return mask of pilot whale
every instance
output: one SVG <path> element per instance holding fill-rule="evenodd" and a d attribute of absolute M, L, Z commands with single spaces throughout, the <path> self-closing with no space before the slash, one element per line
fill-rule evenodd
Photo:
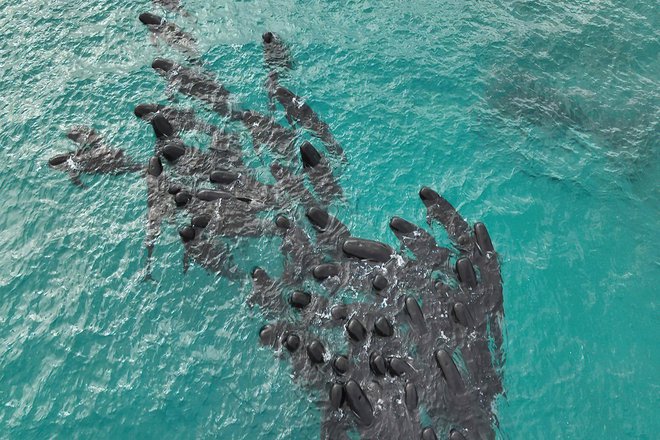
<path fill-rule="evenodd" d="M 153 103 L 140 103 L 134 109 L 135 116 L 149 122 L 157 114 L 162 114 L 168 122 L 172 125 L 175 132 L 188 131 L 198 131 L 210 135 L 212 135 L 219 130 L 218 127 L 198 119 L 194 110 L 190 108 L 180 108 Z"/>
<path fill-rule="evenodd" d="M 229 99 L 230 94 L 228 90 L 214 80 L 208 73 L 185 67 L 171 60 L 163 58 L 156 58 L 152 63 L 152 68 L 166 79 L 171 88 L 189 96 L 197 98 L 209 105 L 211 109 L 222 116 L 228 117 L 232 116 Z"/>
<path fill-rule="evenodd" d="M 143 167 L 125 154 L 123 150 L 107 146 L 99 135 L 93 128 L 85 126 L 77 126 L 69 130 L 66 136 L 80 146 L 77 150 L 55 155 L 49 159 L 48 164 L 53 168 L 67 173 L 74 184 L 78 186 L 84 186 L 80 178 L 81 174 L 120 174 L 141 171 Z"/>
<path fill-rule="evenodd" d="M 252 136 L 254 149 L 258 154 L 262 145 L 266 145 L 269 150 L 281 158 L 292 160 L 295 156 L 294 144 L 297 137 L 295 131 L 285 127 L 276 122 L 274 118 L 254 111 L 245 111 L 237 114 L 236 118 L 240 120 Z"/>
<path fill-rule="evenodd" d="M 342 189 L 333 175 L 332 170 L 327 160 L 314 147 L 310 142 L 306 141 L 301 145 L 300 150 L 301 158 L 303 165 L 303 170 L 309 179 L 322 204 L 327 205 L 333 200 L 341 198 L 343 194 Z"/>
<path fill-rule="evenodd" d="M 270 99 L 278 101 L 285 110 L 288 122 L 292 125 L 298 124 L 319 138 L 324 144 L 329 152 L 342 158 L 345 159 L 343 149 L 335 139 L 330 131 L 329 125 L 322 120 L 307 103 L 305 99 L 295 94 L 278 83 L 279 76 L 277 72 L 271 71 L 266 82 L 266 86 Z"/>
<path fill-rule="evenodd" d="M 264 63 L 271 69 L 279 68 L 286 69 L 291 69 L 293 66 L 293 60 L 289 49 L 280 37 L 280 36 L 272 32 L 265 32 L 262 36 Z"/>
<path fill-rule="evenodd" d="M 160 16 L 147 12 L 139 14 L 139 20 L 148 28 L 152 35 L 154 43 L 158 37 L 174 48 L 180 50 L 185 54 L 197 56 L 196 40 L 192 35 L 179 28 L 175 23 L 169 22 Z"/>

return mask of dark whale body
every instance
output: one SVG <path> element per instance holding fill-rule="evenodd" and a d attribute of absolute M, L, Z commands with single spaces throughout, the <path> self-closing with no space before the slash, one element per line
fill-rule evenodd
<path fill-rule="evenodd" d="M 294 143 L 297 136 L 294 131 L 279 124 L 273 118 L 254 111 L 246 111 L 241 113 L 237 117 L 251 134 L 255 151 L 259 152 L 261 145 L 266 145 L 269 150 L 280 158 L 291 160 L 295 157 Z"/>
<path fill-rule="evenodd" d="M 67 173 L 75 185 L 83 186 L 80 178 L 80 174 L 110 174 L 114 175 L 135 172 L 143 169 L 143 167 L 125 154 L 123 150 L 107 146 L 93 128 L 83 126 L 73 128 L 67 133 L 67 137 L 79 145 L 79 148 L 75 151 L 59 154 L 50 158 L 48 162 L 51 167 Z"/>
<path fill-rule="evenodd" d="M 291 69 L 293 65 L 292 57 L 289 49 L 278 35 L 272 32 L 265 32 L 262 36 L 263 51 L 265 64 L 271 69 L 281 68 L 282 69 Z"/>
<path fill-rule="evenodd" d="M 281 104 L 285 111 L 287 119 L 291 125 L 297 124 L 309 131 L 323 142 L 329 152 L 345 160 L 343 149 L 334 138 L 330 131 L 328 124 L 321 120 L 311 107 L 306 103 L 304 98 L 298 96 L 278 83 L 278 74 L 272 71 L 266 84 L 270 99 L 276 100 Z"/>
<path fill-rule="evenodd" d="M 184 67 L 177 63 L 171 60 L 162 58 L 156 58 L 152 63 L 152 68 L 166 78 L 170 86 L 181 93 L 199 99 L 209 105 L 211 109 L 222 116 L 228 117 L 232 116 L 229 100 L 230 93 L 220 84 L 207 74 L 190 68 Z"/>
<path fill-rule="evenodd" d="M 311 143 L 306 141 L 300 146 L 300 152 L 303 165 L 303 171 L 307 176 L 322 204 L 326 205 L 330 204 L 333 200 L 342 198 L 343 194 L 342 188 L 338 183 L 327 160 L 317 151 Z"/>
<path fill-rule="evenodd" d="M 166 20 L 162 17 L 148 12 L 146 12 L 139 15 L 139 20 L 147 27 L 154 37 L 160 38 L 174 48 L 179 50 L 185 54 L 193 56 L 197 56 L 196 40 L 192 35 L 184 31 L 175 24 Z"/>
<path fill-rule="evenodd" d="M 184 109 L 153 103 L 144 103 L 136 106 L 133 114 L 149 123 L 156 114 L 162 114 L 171 124 L 175 132 L 188 131 L 197 131 L 212 135 L 220 130 L 217 127 L 198 120 L 193 109 Z"/>

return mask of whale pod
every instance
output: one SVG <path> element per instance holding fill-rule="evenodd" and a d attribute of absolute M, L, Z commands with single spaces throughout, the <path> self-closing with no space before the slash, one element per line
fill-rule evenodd
<path fill-rule="evenodd" d="M 344 243 L 342 247 L 343 251 L 348 255 L 360 259 L 381 262 L 385 262 L 389 261 L 391 256 L 394 252 L 392 248 L 385 244 L 377 241 L 355 238 L 349 238 Z"/>
<path fill-rule="evenodd" d="M 463 381 L 458 370 L 451 357 L 445 350 L 438 350 L 435 354 L 436 361 L 439 367 L 440 367 L 450 389 L 455 392 L 463 391 L 464 386 Z"/>
<path fill-rule="evenodd" d="M 346 401 L 349 407 L 357 417 L 359 421 L 367 425 L 370 425 L 374 419 L 372 406 L 366 395 L 360 386 L 355 380 L 351 379 L 344 386 L 346 397 Z"/>

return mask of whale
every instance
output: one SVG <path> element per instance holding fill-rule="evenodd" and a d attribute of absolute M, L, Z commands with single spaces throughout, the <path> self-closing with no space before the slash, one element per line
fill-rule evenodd
<path fill-rule="evenodd" d="M 433 268 L 446 268 L 450 254 L 449 250 L 438 245 L 435 239 L 430 233 L 416 225 L 400 217 L 395 216 L 391 218 L 389 226 L 392 231 L 399 240 L 403 248 L 409 249 L 415 257 L 417 262 L 421 265 L 427 265 Z"/>
<path fill-rule="evenodd" d="M 276 231 L 282 239 L 280 250 L 285 259 L 284 269 L 281 278 L 285 283 L 293 285 L 303 283 L 307 268 L 317 266 L 322 262 L 323 256 L 315 248 L 310 237 L 302 227 L 285 216 L 281 214 L 275 218 Z"/>
<path fill-rule="evenodd" d="M 315 243 L 318 248 L 332 258 L 337 259 L 344 255 L 342 248 L 344 241 L 350 237 L 350 232 L 347 226 L 343 224 L 340 220 L 330 214 L 319 206 L 314 206 L 306 210 L 305 215 L 307 219 L 315 231 L 316 237 Z"/>
<path fill-rule="evenodd" d="M 343 198 L 343 191 L 334 176 L 331 168 L 328 162 L 309 141 L 305 141 L 300 147 L 300 154 L 303 167 L 303 171 L 308 178 L 320 200 L 322 204 L 327 205 L 334 200 Z"/>
<path fill-rule="evenodd" d="M 248 110 L 241 113 L 237 116 L 251 135 L 255 152 L 259 153 L 261 145 L 265 145 L 269 151 L 279 158 L 291 161 L 295 158 L 295 150 L 294 145 L 297 135 L 294 131 L 281 125 L 273 118 L 255 111 Z"/>
<path fill-rule="evenodd" d="M 154 246 L 161 230 L 161 225 L 164 220 L 170 220 L 173 216 L 175 212 L 175 206 L 171 198 L 172 192 L 178 192 L 182 189 L 176 187 L 166 175 L 163 171 L 163 164 L 158 156 L 153 156 L 148 163 L 145 175 L 147 190 L 147 201 L 146 234 L 144 242 L 147 253 L 147 262 L 145 279 L 152 280 L 151 269 Z"/>
<path fill-rule="evenodd" d="M 265 32 L 262 36 L 264 62 L 269 69 L 274 69 L 278 68 L 287 70 L 293 68 L 293 62 L 290 50 L 283 41 L 280 36 L 272 32 Z"/>
<path fill-rule="evenodd" d="M 173 127 L 175 132 L 188 131 L 197 131 L 212 136 L 219 130 L 216 126 L 204 122 L 198 119 L 193 109 L 180 108 L 153 103 L 140 103 L 134 109 L 135 116 L 149 123 L 156 114 L 162 114 Z"/>
<path fill-rule="evenodd" d="M 200 183 L 206 178 L 220 188 L 235 195 L 245 196 L 266 205 L 275 205 L 275 196 L 273 187 L 258 180 L 251 169 L 243 163 L 241 148 L 236 135 L 219 130 L 214 131 L 212 138 L 212 144 L 208 150 L 203 150 L 187 146 L 181 139 L 173 126 L 166 117 L 164 113 L 156 112 L 149 119 L 156 137 L 156 155 L 165 159 L 170 167 L 172 173 L 178 176 L 190 176 Z"/>
<path fill-rule="evenodd" d="M 289 240 L 282 251 L 287 260 L 295 258 L 297 264 L 307 268 L 292 279 L 263 277 L 261 286 L 278 286 L 267 299 L 261 294 L 260 308 L 270 322 L 260 329 L 260 340 L 266 345 L 284 349 L 281 356 L 290 359 L 294 380 L 310 390 L 325 390 L 327 400 L 318 403 L 322 410 L 321 439 L 348 439 L 348 432 L 357 431 L 360 438 L 451 438 L 495 439 L 492 403 L 502 390 L 497 361 L 502 342 L 498 320 L 502 316 L 501 277 L 493 242 L 484 224 L 477 221 L 472 228 L 448 201 L 431 189 L 423 187 L 419 195 L 431 221 L 442 226 L 456 247 L 453 251 L 442 247 L 430 232 L 400 217 L 392 217 L 388 226 L 403 246 L 399 252 L 384 242 L 353 237 L 343 223 L 319 207 L 308 208 L 306 216 L 318 236 L 314 243 L 294 219 L 280 214 L 275 221 L 281 235 Z M 333 328 L 343 333 L 346 342 L 338 347 L 319 337 L 315 327 Z M 332 280 L 349 291 L 362 293 L 347 303 L 333 295 L 340 290 L 327 284 Z M 306 278 L 321 281 L 322 288 L 330 289 L 330 295 L 321 295 L 305 290 Z M 287 307 L 296 315 L 294 320 L 285 320 Z M 428 420 L 444 424 L 429 426 Z M 438 270 L 447 276 L 438 279 Z M 276 304 L 271 314 L 268 304 Z M 291 255 L 292 250 L 298 250 L 301 254 Z M 427 417 L 420 415 L 422 406 Z"/>
<path fill-rule="evenodd" d="M 197 56 L 198 52 L 196 46 L 196 39 L 190 34 L 184 31 L 173 22 L 169 22 L 162 17 L 149 12 L 144 12 L 139 15 L 139 19 L 149 30 L 154 38 L 154 43 L 157 39 L 161 39 L 169 45 L 189 56 Z"/>
<path fill-rule="evenodd" d="M 328 124 L 321 120 L 317 113 L 307 104 L 306 100 L 279 84 L 279 74 L 275 71 L 271 71 L 266 82 L 266 88 L 271 101 L 277 101 L 284 109 L 288 122 L 293 126 L 298 125 L 320 139 L 324 144 L 328 152 L 344 160 L 345 160 L 344 150 L 341 146 L 335 139 L 331 132 Z"/>
<path fill-rule="evenodd" d="M 234 279 L 238 277 L 239 273 L 238 269 L 234 263 L 227 245 L 221 242 L 217 242 L 206 234 L 204 228 L 200 228 L 192 226 L 186 226 L 178 230 L 184 248 L 183 265 L 183 269 L 184 275 L 189 269 L 191 259 L 192 260 L 206 270 L 229 279 Z"/>
<path fill-rule="evenodd" d="M 144 167 L 125 154 L 124 150 L 107 146 L 100 136 L 93 128 L 86 126 L 77 126 L 70 129 L 67 134 L 68 138 L 79 145 L 78 150 L 58 154 L 47 160 L 50 167 L 68 174 L 73 184 L 77 186 L 84 186 L 80 178 L 81 174 L 109 174 L 114 175 L 141 171 Z"/>
<path fill-rule="evenodd" d="M 174 126 L 163 112 L 158 111 L 148 118 L 156 137 L 155 154 L 165 159 L 173 174 L 179 176 L 189 176 L 201 180 L 206 179 L 214 170 L 221 168 L 238 170 L 245 174 L 249 173 L 248 169 L 244 166 L 239 142 L 236 135 L 219 130 L 213 131 L 211 147 L 207 150 L 203 150 L 186 145 L 180 137 Z M 257 182 L 246 178 L 242 179 L 247 182 L 252 190 L 265 189 L 267 185 L 261 185 Z"/>
<path fill-rule="evenodd" d="M 156 58 L 152 63 L 152 68 L 167 80 L 170 88 L 188 96 L 196 98 L 206 103 L 215 112 L 225 117 L 232 117 L 233 113 L 229 101 L 230 94 L 228 90 L 218 83 L 215 80 L 210 74 L 183 66 L 169 59 L 161 58 Z"/>
<path fill-rule="evenodd" d="M 275 195 L 279 206 L 290 206 L 294 204 L 299 204 L 308 209 L 318 205 L 317 200 L 304 184 L 304 177 L 293 173 L 293 171 L 277 161 L 273 161 L 270 166 L 270 171 L 275 180 L 274 189 Z"/>

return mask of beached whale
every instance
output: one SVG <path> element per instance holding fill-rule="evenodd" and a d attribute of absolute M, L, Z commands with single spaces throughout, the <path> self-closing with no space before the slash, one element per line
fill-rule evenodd
<path fill-rule="evenodd" d="M 427 231 L 398 217 L 391 219 L 390 228 L 413 255 L 395 251 L 383 243 L 351 237 L 345 227 L 331 227 L 338 221 L 316 207 L 306 215 L 320 235 L 331 232 L 333 246 L 324 250 L 329 261 L 309 268 L 307 278 L 325 278 L 344 283 L 344 287 L 360 293 L 360 299 L 348 303 L 304 290 L 304 278 L 273 279 L 261 269 L 253 272 L 254 288 L 249 303 L 260 306 L 263 314 L 273 320 L 258 332 L 263 345 L 283 348 L 280 356 L 290 359 L 296 380 L 304 387 L 327 392 L 327 401 L 321 404 L 323 415 L 321 439 L 349 439 L 349 431 L 357 431 L 363 439 L 436 438 L 494 439 L 495 418 L 491 405 L 502 389 L 500 372 L 502 336 L 500 322 L 503 317 L 501 276 L 494 247 L 485 226 L 478 222 L 472 229 L 446 200 L 429 188 L 422 188 L 419 196 L 427 207 L 429 220 L 441 224 L 457 246 L 456 264 L 449 269 L 446 261 L 450 251 L 440 247 Z M 319 326 L 344 330 L 347 349 L 336 348 L 313 330 Z M 290 243 L 300 245 L 299 251 L 309 250 L 310 266 L 319 261 L 316 249 L 300 233 Z M 276 223 L 285 232 L 297 228 L 290 219 L 278 217 Z M 297 311 L 295 320 L 288 320 L 283 312 L 290 308 Z M 433 425 L 426 425 L 420 411 L 429 415 Z M 436 271 L 445 267 L 444 278 L 437 278 Z M 294 255 L 299 265 L 305 262 L 303 255 Z"/>
<path fill-rule="evenodd" d="M 289 49 L 280 37 L 280 36 L 272 32 L 265 32 L 262 36 L 263 52 L 265 64 L 271 69 L 279 68 L 284 69 L 291 69 L 293 66 L 293 60 Z"/>

